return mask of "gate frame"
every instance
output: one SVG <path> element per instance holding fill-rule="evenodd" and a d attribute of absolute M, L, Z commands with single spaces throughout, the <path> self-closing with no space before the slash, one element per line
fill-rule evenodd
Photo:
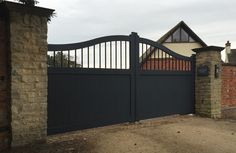
<path fill-rule="evenodd" d="M 120 35 L 114 36 L 110 36 L 102 37 L 91 40 L 85 42 L 70 44 L 48 44 L 48 50 L 54 52 L 54 58 L 55 56 L 55 52 L 58 51 L 62 52 L 65 51 L 75 50 L 80 49 L 87 48 L 103 43 L 109 42 L 120 41 L 120 42 L 125 41 L 129 41 L 129 55 L 130 61 L 129 66 L 130 66 L 128 70 L 120 69 L 100 69 L 102 68 L 96 69 L 94 63 L 94 68 L 89 67 L 84 69 L 85 68 L 77 68 L 79 67 L 69 68 L 71 67 L 62 68 L 63 64 L 59 70 L 59 72 L 56 67 L 54 73 L 62 72 L 60 69 L 68 70 L 72 72 L 76 70 L 77 73 L 82 72 L 82 74 L 89 74 L 101 71 L 105 74 L 119 72 L 127 72 L 128 75 L 130 75 L 130 116 L 128 122 L 134 122 L 140 120 L 137 116 L 137 94 L 139 87 L 138 78 L 141 78 L 141 75 L 147 74 L 156 75 L 163 74 L 163 72 L 169 75 L 173 73 L 175 74 L 177 73 L 181 75 L 186 74 L 192 75 L 193 79 L 192 94 L 194 95 L 194 80 L 195 56 L 187 57 L 174 52 L 158 43 L 148 39 L 140 38 L 136 32 L 132 32 L 129 36 Z M 189 62 L 191 63 L 191 67 L 189 67 L 189 70 L 184 70 L 183 65 L 184 65 L 182 62 L 181 66 L 176 64 L 175 70 L 168 70 L 165 68 L 161 70 L 152 70 L 149 72 L 141 71 L 141 66 L 143 62 L 140 63 L 140 45 L 141 43 L 155 47 L 152 49 L 159 49 L 170 57 L 170 56 L 174 59 Z M 52 72 L 53 68 L 48 67 L 48 72 Z M 194 98 L 193 96 L 192 101 L 194 104 Z M 191 113 L 194 113 L 194 105 L 193 110 Z M 162 56 L 163 59 L 168 58 Z M 55 65 L 55 59 L 54 61 L 54 67 Z M 151 47 L 150 50 L 151 52 Z M 186 67 L 186 62 L 185 65 Z"/>

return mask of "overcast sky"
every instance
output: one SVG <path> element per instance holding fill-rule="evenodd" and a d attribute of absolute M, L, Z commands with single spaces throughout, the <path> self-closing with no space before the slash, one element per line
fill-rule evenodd
<path fill-rule="evenodd" d="M 48 7 L 56 10 L 56 17 L 52 19 L 51 23 L 49 25 L 49 34 L 48 39 L 49 43 L 67 43 L 78 42 L 87 40 L 102 36 L 120 34 L 128 35 L 133 31 L 138 32 L 139 36 L 154 40 L 158 40 L 165 33 L 182 20 L 204 41 L 209 45 L 213 45 L 224 46 L 227 40 L 231 40 L 232 46 L 236 48 L 236 0 L 166 0 L 66 0 L 39 0 L 40 2 L 38 6 Z"/>

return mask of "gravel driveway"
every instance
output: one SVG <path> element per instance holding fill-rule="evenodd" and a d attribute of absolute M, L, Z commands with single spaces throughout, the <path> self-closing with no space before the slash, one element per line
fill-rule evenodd
<path fill-rule="evenodd" d="M 143 121 L 135 124 L 124 124 L 80 131 L 57 135 L 48 137 L 47 143 L 39 145 L 16 148 L 14 148 L 7 153 L 236 153 L 236 120 L 215 120 L 191 116 L 174 116 L 170 117 Z"/>

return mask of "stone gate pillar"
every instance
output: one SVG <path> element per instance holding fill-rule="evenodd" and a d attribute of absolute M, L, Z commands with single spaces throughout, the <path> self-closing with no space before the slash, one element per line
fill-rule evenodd
<path fill-rule="evenodd" d="M 193 49 L 194 52 L 196 52 L 196 68 L 195 89 L 195 110 L 197 115 L 204 116 L 214 118 L 220 118 L 221 116 L 221 54 L 220 52 L 225 48 L 221 47 L 213 46 L 208 46 L 210 47 L 206 47 Z"/>
<path fill-rule="evenodd" d="M 11 142 L 12 146 L 22 145 L 32 143 L 39 141 L 45 140 L 47 133 L 47 26 L 48 18 L 53 12 L 53 10 L 37 7 L 31 7 L 16 3 L 8 2 L 2 2 L 0 5 L 0 13 L 7 18 L 6 23 L 6 28 L 8 39 L 7 47 L 8 51 L 9 75 L 9 88 L 10 110 L 9 115 L 11 119 L 9 124 L 11 129 Z"/>

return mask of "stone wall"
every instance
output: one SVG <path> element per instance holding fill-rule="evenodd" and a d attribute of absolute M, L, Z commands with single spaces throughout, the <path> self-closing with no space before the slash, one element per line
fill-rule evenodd
<path fill-rule="evenodd" d="M 9 115 L 11 118 L 11 142 L 12 146 L 15 146 L 27 144 L 45 140 L 47 135 L 47 27 L 48 17 L 52 14 L 53 10 L 46 9 L 38 7 L 32 7 L 10 2 L 2 2 L 0 5 L 0 13 L 7 15 L 8 20 L 7 25 L 9 33 L 9 42 L 8 46 L 9 50 L 9 58 L 8 62 L 10 66 L 9 92 L 10 106 L 11 111 Z"/>
<path fill-rule="evenodd" d="M 236 107 L 236 65 L 224 64 L 222 66 L 222 99 L 222 108 L 225 109 L 233 107 Z"/>
<path fill-rule="evenodd" d="M 46 137 L 47 121 L 47 66 L 46 62 L 47 44 L 47 18 L 34 15 L 22 14 L 19 15 L 19 12 L 10 12 L 11 23 L 10 28 L 11 36 L 10 40 L 11 44 L 10 46 L 11 50 L 11 97 L 12 123 L 11 122 L 12 129 L 12 142 L 13 146 L 30 143 L 36 140 L 41 140 Z"/>
<path fill-rule="evenodd" d="M 224 49 L 225 48 L 220 47 L 210 46 L 209 47 L 199 48 L 194 50 L 196 53 L 196 69 L 195 90 L 195 106 L 196 114 L 203 116 L 214 118 L 220 118 L 221 116 L 221 76 L 219 72 L 219 77 L 215 77 L 215 65 L 217 65 L 221 68 L 221 56 L 220 51 Z M 197 72 L 199 67 L 201 66 L 204 65 L 208 67 L 209 69 L 209 74 L 206 76 L 199 76 Z"/>
<path fill-rule="evenodd" d="M 9 115 L 9 101 L 8 86 L 9 88 L 8 79 L 9 81 L 8 77 L 7 72 L 8 74 L 7 67 L 8 63 L 7 62 L 7 44 L 8 40 L 7 35 L 7 29 L 6 24 L 7 26 L 6 18 L 0 16 L 0 151 L 7 148 L 9 144 L 10 140 L 9 125 L 10 120 Z"/>

